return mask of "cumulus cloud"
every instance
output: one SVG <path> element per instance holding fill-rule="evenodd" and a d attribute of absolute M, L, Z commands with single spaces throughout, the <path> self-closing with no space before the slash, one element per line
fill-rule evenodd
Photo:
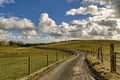
<path fill-rule="evenodd" d="M 12 34 L 12 33 L 4 30 L 0 30 L 0 40 L 4 40 L 9 41 L 11 40 L 16 41 L 17 39 L 15 38 L 18 38 L 13 35 Z"/>
<path fill-rule="evenodd" d="M 47 13 L 42 14 L 40 18 L 39 28 L 40 32 L 43 32 L 41 33 L 46 34 L 50 36 L 54 37 L 55 41 L 57 39 L 69 40 L 70 39 L 115 39 L 120 38 L 119 36 L 120 30 L 120 19 L 114 19 L 114 15 L 110 15 L 112 14 L 113 11 L 110 9 L 105 8 L 105 12 L 104 10 L 102 14 L 101 12 L 103 11 L 97 12 L 99 13 L 95 13 L 93 14 L 97 14 L 92 16 L 93 17 L 88 17 L 88 19 L 86 20 L 75 20 L 71 21 L 71 23 L 62 22 L 61 25 L 57 25 L 53 19 L 51 19 Z M 117 35 L 119 37 L 114 37 Z M 107 13 L 110 12 L 111 12 L 111 13 Z M 102 9 L 104 9 L 103 7 Z M 105 13 L 105 17 L 104 15 Z M 101 8 L 100 9 L 101 11 Z"/>
<path fill-rule="evenodd" d="M 41 13 L 39 25 L 39 30 L 43 33 L 49 34 L 55 36 L 61 36 L 61 33 L 55 22 L 55 21 L 48 17 L 50 16 L 46 13 L 43 13 L 42 15 Z"/>
<path fill-rule="evenodd" d="M 118 12 L 119 14 L 119 8 L 118 8 L 120 4 L 119 0 L 83 0 L 83 6 L 79 8 L 75 9 L 76 8 L 71 9 L 65 13 L 67 14 L 65 15 L 73 15 L 71 16 L 77 15 L 81 15 L 79 14 L 84 15 L 90 14 L 93 16 L 89 16 L 86 20 L 73 20 L 71 24 L 73 27 L 73 25 L 77 27 L 77 29 L 74 33 L 74 31 L 70 32 L 73 36 L 74 37 L 78 37 L 80 39 L 118 39 L 116 40 L 120 39 L 120 20 Z M 97 5 L 102 5 L 100 6 Z"/>
<path fill-rule="evenodd" d="M 69 23 L 62 22 L 61 25 L 56 25 L 55 21 L 51 19 L 47 13 L 43 13 L 40 18 L 39 28 L 40 32 L 44 33 L 45 34 L 49 34 L 47 35 L 53 36 L 57 38 L 61 38 L 72 37 L 72 34 L 74 36 L 74 33 L 77 33 L 76 31 L 78 31 L 78 27 L 73 25 L 67 24 Z M 75 35 L 76 36 L 78 34 Z"/>
<path fill-rule="evenodd" d="M 48 35 L 53 39 L 60 41 L 62 40 L 79 39 L 116 39 L 116 40 L 120 39 L 120 19 L 118 18 L 116 18 L 116 12 L 112 6 L 109 5 L 112 4 L 116 1 L 114 1 L 110 3 L 109 1 L 113 1 L 111 0 L 110 0 L 107 2 L 102 0 L 98 1 L 99 0 L 84 0 L 84 2 L 82 2 L 86 5 L 82 7 L 76 9 L 74 8 L 66 12 L 66 15 L 78 15 L 80 14 L 85 15 L 89 14 L 93 15 L 89 17 L 85 20 L 72 20 L 71 23 L 62 22 L 60 25 L 57 25 L 55 21 L 49 17 L 50 16 L 46 13 L 43 13 L 40 18 L 39 29 L 43 34 L 47 34 Z M 101 7 L 97 6 L 99 5 L 103 5 Z"/>
<path fill-rule="evenodd" d="M 120 15 L 120 0 L 104 0 L 102 1 L 106 2 L 106 4 L 112 8 L 114 10 L 117 17 L 120 17 L 119 13 Z"/>
<path fill-rule="evenodd" d="M 72 15 L 72 16 L 81 14 L 83 15 L 92 14 L 87 19 L 79 20 L 73 20 L 69 23 L 63 22 L 59 25 L 57 25 L 55 20 L 54 20 L 46 13 L 41 14 L 39 21 L 39 25 L 36 27 L 32 21 L 26 18 L 21 19 L 17 17 L 11 17 L 7 18 L 3 17 L 0 17 L 0 39 L 7 40 L 13 40 L 27 42 L 51 42 L 68 40 L 79 39 L 101 39 L 116 39 L 116 40 L 120 39 L 120 19 L 118 16 L 117 18 L 119 11 L 117 8 L 118 8 L 119 4 L 115 4 L 117 0 L 113 0 L 115 1 L 109 0 L 108 2 L 101 0 L 100 1 L 96 0 L 84 0 L 83 3 L 85 6 L 75 9 L 76 8 L 71 9 L 65 13 L 67 14 L 65 15 Z M 102 5 L 103 6 L 98 6 L 98 5 Z M 115 11 L 118 10 L 118 12 Z M 111 5 L 114 4 L 116 5 Z M 13 31 L 15 32 L 12 32 Z"/>
<path fill-rule="evenodd" d="M 15 3 L 15 1 L 13 0 L 0 0 L 0 7 L 4 7 L 4 4 L 8 4 Z"/>
<path fill-rule="evenodd" d="M 17 17 L 9 17 L 11 18 L 0 17 L 0 29 L 5 30 L 12 30 L 10 29 L 14 30 L 12 29 L 21 30 L 31 30 L 35 28 L 34 24 L 30 21 L 32 20 L 25 19 L 27 18 L 21 19 Z"/>
<path fill-rule="evenodd" d="M 86 15 L 86 14 L 91 14 L 91 15 L 105 15 L 105 13 L 109 13 L 109 14 L 112 14 L 113 13 L 113 10 L 112 9 L 107 9 L 108 8 L 102 7 L 102 8 L 97 7 L 97 5 L 90 5 L 86 7 L 81 7 L 77 9 L 72 9 L 66 12 L 66 15 L 73 15 L 74 16 L 74 15 L 79 15 L 79 14 Z M 107 12 L 106 12 L 107 11 Z"/>
<path fill-rule="evenodd" d="M 36 30 L 29 30 L 27 31 L 21 31 L 20 33 L 24 35 L 35 36 L 39 35 L 37 34 Z"/>
<path fill-rule="evenodd" d="M 9 17 L 11 18 L 0 17 L 0 39 L 5 40 L 9 40 L 7 41 L 11 40 L 16 41 L 22 40 L 24 43 L 23 39 L 25 38 L 30 40 L 30 38 L 40 37 L 39 36 L 37 33 L 37 31 L 35 25 L 31 22 L 32 21 L 26 18 L 21 19 L 17 17 Z"/>
<path fill-rule="evenodd" d="M 107 7 L 112 8 L 115 12 L 116 16 L 120 16 L 119 13 L 120 15 L 120 0 L 83 0 L 83 4 L 85 5 L 98 4 L 105 5 Z"/>
<path fill-rule="evenodd" d="M 69 29 L 68 25 L 70 24 L 64 22 L 60 25 L 56 25 L 55 21 L 48 17 L 50 16 L 46 13 L 42 13 L 44 14 L 41 14 L 40 20 L 39 27 L 37 27 L 33 24 L 35 23 L 30 22 L 32 21 L 26 18 L 21 19 L 17 17 L 11 17 L 7 18 L 3 17 L 0 17 L 0 39 L 3 40 L 12 41 L 10 40 L 15 41 L 21 41 L 25 43 L 31 43 L 35 42 L 33 43 L 43 42 L 47 43 L 50 42 L 54 42 L 58 41 L 67 40 L 67 34 L 66 36 L 62 34 L 65 34 L 73 28 Z M 62 38 L 63 37 L 65 38 Z"/>
<path fill-rule="evenodd" d="M 88 33 L 93 36 L 94 35 L 102 36 L 104 39 L 109 39 L 107 38 L 112 39 L 119 39 L 119 37 L 117 38 L 112 38 L 116 36 L 116 35 L 120 35 L 119 30 L 120 30 L 118 26 L 120 25 L 120 21 L 119 23 L 120 19 L 114 19 L 110 18 L 112 19 L 107 19 L 92 21 L 88 21 L 92 23 L 88 23 L 87 26 L 89 26 L 90 29 L 86 30 L 90 32 Z"/>

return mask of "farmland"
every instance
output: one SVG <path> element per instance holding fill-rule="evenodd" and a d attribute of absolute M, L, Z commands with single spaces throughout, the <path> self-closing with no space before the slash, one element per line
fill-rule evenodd
<path fill-rule="evenodd" d="M 115 45 L 114 50 L 115 48 L 115 52 L 120 52 L 120 41 L 108 40 L 77 40 L 79 41 L 74 41 L 62 42 L 55 44 L 47 45 L 50 47 L 55 47 L 53 46 L 60 48 L 66 48 L 78 50 L 83 51 L 83 50 L 87 50 L 89 51 L 94 50 L 96 53 L 94 53 L 95 56 L 94 57 L 90 55 L 90 51 L 87 56 L 87 57 L 90 62 L 91 63 L 93 68 L 101 75 L 110 80 L 119 80 L 120 78 L 120 74 L 119 76 L 120 72 L 120 68 L 119 70 L 120 65 L 119 60 L 120 62 L 119 57 L 120 59 L 120 54 L 117 55 L 118 58 L 117 63 L 117 68 L 118 66 L 117 71 L 117 73 L 111 73 L 110 70 L 110 44 L 113 43 Z M 101 63 L 101 61 L 97 59 L 97 52 L 99 46 L 103 47 L 102 48 L 103 58 L 103 63 Z"/>
<path fill-rule="evenodd" d="M 28 72 L 28 57 L 32 58 L 31 59 L 31 73 L 32 73 L 46 66 L 47 65 L 46 62 L 46 55 L 50 56 L 49 57 L 49 64 L 54 63 L 56 60 L 55 56 L 57 52 L 58 56 L 59 61 L 61 59 L 63 54 L 65 53 L 61 51 L 59 51 L 46 49 L 44 50 L 45 49 L 40 49 L 32 47 L 23 47 L 7 46 L 2 46 L 4 47 L 0 47 L 0 80 L 14 80 L 22 77 L 27 76 Z"/>
<path fill-rule="evenodd" d="M 12 80 L 26 76 L 27 76 L 28 57 L 32 58 L 31 59 L 31 73 L 32 73 L 46 66 L 46 56 L 48 53 L 49 57 L 49 64 L 55 62 L 56 60 L 55 56 L 57 52 L 58 54 L 58 58 L 59 60 L 62 59 L 62 55 L 66 53 L 61 51 L 56 50 L 44 49 L 40 48 L 41 47 L 53 48 L 64 49 L 80 50 L 87 50 L 91 51 L 91 49 L 97 50 L 100 45 L 102 48 L 103 55 L 104 59 L 104 63 L 101 63 L 100 60 L 97 59 L 97 52 L 96 52 L 94 57 L 88 54 L 87 57 L 88 59 L 91 63 L 93 68 L 97 70 L 97 72 L 98 72 L 102 75 L 109 79 L 120 79 L 119 74 L 114 73 L 110 73 L 110 43 L 114 43 L 116 52 L 120 52 L 120 41 L 106 40 L 78 40 L 76 41 L 68 41 L 53 43 L 46 45 L 41 46 L 37 46 L 38 48 L 34 47 L 26 47 L 8 46 L 4 46 L 0 47 L 0 80 Z M 116 70 L 119 72 L 119 69 Z M 118 55 L 117 55 L 118 57 L 120 56 Z M 111 78 L 112 77 L 114 78 Z"/>

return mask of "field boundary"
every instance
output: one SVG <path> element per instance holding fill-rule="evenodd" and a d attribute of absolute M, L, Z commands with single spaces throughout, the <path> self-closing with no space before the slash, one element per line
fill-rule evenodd
<path fill-rule="evenodd" d="M 38 75 L 41 75 L 46 72 L 51 68 L 58 64 L 59 63 L 63 61 L 62 59 L 60 60 L 55 63 L 51 64 L 46 67 L 43 68 L 35 72 L 34 73 L 29 75 L 22 78 L 16 80 L 28 80 Z"/>
<path fill-rule="evenodd" d="M 116 52 L 115 46 L 114 43 L 110 43 L 109 46 L 109 54 L 107 55 L 107 59 L 106 59 L 106 55 L 103 53 L 102 46 L 99 46 L 99 47 L 95 49 L 95 48 L 87 50 L 83 49 L 85 50 L 80 50 L 85 53 L 87 58 L 86 59 L 88 60 L 86 60 L 89 65 L 88 65 L 92 72 L 90 72 L 96 79 L 97 80 L 108 80 L 109 78 L 103 75 L 106 74 L 109 76 L 109 75 L 115 77 L 115 76 L 119 76 L 120 74 L 120 67 L 119 69 L 120 65 L 119 63 L 120 59 L 120 52 Z M 107 69 L 106 67 L 104 67 L 106 63 L 106 60 L 107 60 L 109 65 L 108 65 Z M 100 69 L 100 73 L 97 72 L 97 67 L 99 69 L 98 72 Z M 101 66 L 103 67 L 98 67 L 98 65 Z M 106 70 L 106 72 L 103 71 Z M 93 67 L 94 66 L 96 67 Z"/>
<path fill-rule="evenodd" d="M 94 69 L 93 69 L 91 64 L 88 60 L 86 57 L 85 62 L 87 66 L 86 68 L 89 73 L 97 80 L 109 80 L 107 79 L 103 76 L 102 76 Z"/>
<path fill-rule="evenodd" d="M 56 66 L 58 65 L 56 64 L 62 63 L 60 62 L 66 61 L 66 60 L 75 56 L 76 56 L 76 52 L 73 50 L 63 49 L 53 48 L 41 47 L 37 47 L 35 48 L 44 49 L 57 50 L 65 52 L 71 52 L 72 54 L 73 55 L 65 59 L 60 59 L 62 60 L 56 61 L 56 62 L 45 67 L 27 76 L 17 79 L 18 80 L 29 80 L 33 79 L 33 78 L 38 76 L 39 74 L 39 76 L 47 72 Z"/>

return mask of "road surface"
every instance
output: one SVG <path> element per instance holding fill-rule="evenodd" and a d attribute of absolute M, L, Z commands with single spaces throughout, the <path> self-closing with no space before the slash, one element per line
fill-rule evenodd
<path fill-rule="evenodd" d="M 78 55 L 74 57 L 67 60 L 58 66 L 53 69 L 47 73 L 40 77 L 39 78 L 38 80 L 96 80 L 89 74 L 89 70 L 88 72 L 85 62 L 85 57 L 83 53 L 81 52 L 76 54 Z"/>

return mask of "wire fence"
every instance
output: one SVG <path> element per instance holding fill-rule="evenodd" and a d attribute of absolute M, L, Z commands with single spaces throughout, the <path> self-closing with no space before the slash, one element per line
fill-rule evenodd
<path fill-rule="evenodd" d="M 55 63 L 60 60 L 64 60 L 68 58 L 73 55 L 71 52 L 65 52 L 61 53 L 57 53 L 53 55 L 54 54 L 48 54 L 44 56 L 32 57 L 25 57 L 9 58 L 0 58 L 0 80 L 15 80 L 22 77 L 29 75 L 43 68 L 44 67 L 45 67 L 53 63 Z"/>
<path fill-rule="evenodd" d="M 108 70 L 109 68 L 109 72 L 113 73 L 117 73 L 120 74 L 120 52 L 114 52 L 118 49 L 114 49 L 118 47 L 119 46 L 115 47 L 117 46 L 114 46 L 114 44 L 110 44 L 109 47 L 109 49 L 106 49 L 109 50 L 109 54 L 105 54 L 103 53 L 103 48 L 101 46 L 96 49 L 94 48 L 90 50 L 81 50 L 87 54 L 85 55 L 91 55 L 92 57 L 96 57 L 96 59 L 100 61 L 102 63 L 101 66 L 103 63 L 106 64 L 107 67 L 109 67 Z M 107 51 L 104 51 L 105 52 Z M 108 51 L 107 52 L 108 53 Z"/>

